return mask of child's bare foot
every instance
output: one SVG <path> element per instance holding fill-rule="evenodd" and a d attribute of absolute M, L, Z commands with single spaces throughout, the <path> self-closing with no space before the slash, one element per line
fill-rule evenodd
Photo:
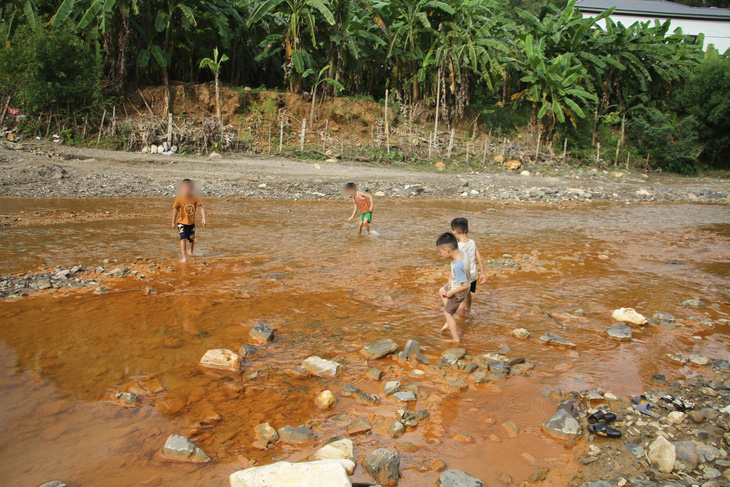
<path fill-rule="evenodd" d="M 449 324 L 447 323 L 445 323 L 443 327 L 440 330 L 441 334 L 442 333 L 446 331 L 449 330 Z"/>
<path fill-rule="evenodd" d="M 188 251 L 187 254 L 188 256 L 192 256 L 195 254 L 191 251 Z"/>
<path fill-rule="evenodd" d="M 186 263 L 187 261 L 188 260 L 184 258 L 179 261 L 182 263 Z"/>

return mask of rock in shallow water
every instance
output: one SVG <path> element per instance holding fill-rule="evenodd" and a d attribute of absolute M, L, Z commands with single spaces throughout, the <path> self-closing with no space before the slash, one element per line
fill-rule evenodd
<path fill-rule="evenodd" d="M 273 341 L 274 337 L 274 332 L 269 326 L 261 322 L 257 322 L 249 333 L 251 339 L 260 343 L 267 343 Z"/>
<path fill-rule="evenodd" d="M 576 345 L 568 340 L 558 335 L 551 333 L 544 333 L 539 339 L 544 343 L 550 345 L 562 346 L 575 349 Z"/>
<path fill-rule="evenodd" d="M 375 450 L 366 456 L 362 463 L 367 472 L 374 477 L 379 484 L 387 486 L 396 485 L 399 479 L 400 457 L 398 453 L 382 448 Z"/>
<path fill-rule="evenodd" d="M 318 394 L 315 398 L 315 403 L 319 409 L 327 409 L 336 403 L 336 399 L 330 390 L 326 390 Z"/>
<path fill-rule="evenodd" d="M 388 355 L 398 350 L 398 346 L 397 343 L 390 339 L 383 339 L 374 342 L 368 345 L 361 350 L 361 353 L 368 358 L 373 359 L 379 359 Z"/>
<path fill-rule="evenodd" d="M 581 432 L 581 428 L 580 424 L 569 412 L 564 409 L 558 409 L 554 415 L 547 422 L 543 424 L 543 429 L 552 435 L 564 438 L 575 438 L 579 436 Z"/>
<path fill-rule="evenodd" d="M 310 429 L 303 425 L 297 427 L 287 426 L 280 428 L 277 432 L 281 441 L 292 444 L 301 444 L 315 441 L 315 437 L 313 433 Z"/>
<path fill-rule="evenodd" d="M 320 487 L 324 486 L 333 487 L 348 487 L 352 485 L 347 472 L 354 470 L 354 463 L 350 460 L 327 459 L 318 461 L 295 463 L 279 462 L 264 466 L 250 468 L 233 473 L 230 477 L 230 487 Z"/>
<path fill-rule="evenodd" d="M 199 448 L 194 445 L 188 438 L 176 434 L 172 434 L 167 439 L 161 453 L 164 458 L 172 460 L 199 463 L 210 462 L 210 458 Z"/>
<path fill-rule="evenodd" d="M 201 367 L 238 372 L 241 368 L 241 361 L 239 356 L 232 351 L 227 349 L 213 349 L 207 351 L 201 359 L 199 364 Z"/>
<path fill-rule="evenodd" d="M 611 316 L 615 321 L 634 324 L 637 325 L 643 325 L 647 323 L 647 319 L 642 315 L 637 312 L 632 308 L 620 308 L 613 311 Z"/>
<path fill-rule="evenodd" d="M 343 459 L 354 461 L 354 457 L 353 442 L 349 439 L 341 439 L 325 445 L 314 453 L 311 458 L 314 460 Z"/>
<path fill-rule="evenodd" d="M 437 483 L 438 487 L 484 487 L 485 484 L 481 481 L 469 475 L 462 471 L 454 469 L 443 471 L 440 476 Z"/>
<path fill-rule="evenodd" d="M 303 361 L 302 365 L 310 374 L 322 377 L 333 377 L 343 370 L 342 365 L 336 362 L 324 359 L 317 356 L 310 356 Z"/>
<path fill-rule="evenodd" d="M 615 326 L 611 326 L 606 328 L 606 332 L 609 337 L 616 340 L 630 340 L 632 337 L 632 332 L 630 327 L 625 325 L 617 325 Z"/>

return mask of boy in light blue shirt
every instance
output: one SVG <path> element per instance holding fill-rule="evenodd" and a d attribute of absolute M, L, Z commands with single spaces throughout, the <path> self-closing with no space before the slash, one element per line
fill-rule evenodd
<path fill-rule="evenodd" d="M 471 276 L 470 275 L 470 265 L 467 254 L 459 250 L 458 241 L 455 235 L 449 231 L 439 236 L 436 242 L 437 248 L 442 257 L 450 260 L 451 264 L 451 270 L 449 282 L 440 289 L 440 296 L 442 297 L 444 305 L 444 315 L 446 322 L 440 331 L 443 332 L 449 330 L 454 342 L 460 342 L 457 324 L 454 317 L 460 305 L 464 300 L 470 291 Z"/>

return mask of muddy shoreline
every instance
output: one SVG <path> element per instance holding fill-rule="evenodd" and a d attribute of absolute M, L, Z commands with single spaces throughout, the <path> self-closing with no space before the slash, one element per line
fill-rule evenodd
<path fill-rule="evenodd" d="M 77 148 L 39 142 L 0 145 L 0 196 L 31 197 L 102 197 L 169 196 L 174 194 L 176 183 L 183 178 L 196 179 L 203 196 L 238 196 L 250 199 L 297 200 L 342 199 L 341 184 L 354 180 L 379 198 L 426 198 L 480 199 L 501 202 L 547 203 L 606 201 L 632 202 L 639 201 L 693 201 L 726 203 L 730 201 L 730 181 L 714 178 L 691 178 L 635 171 L 566 166 L 528 166 L 512 172 L 496 165 L 473 169 L 461 167 L 439 172 L 433 165 L 413 168 L 347 162 L 297 161 L 273 157 L 249 158 L 231 154 L 207 156 L 171 156 Z"/>

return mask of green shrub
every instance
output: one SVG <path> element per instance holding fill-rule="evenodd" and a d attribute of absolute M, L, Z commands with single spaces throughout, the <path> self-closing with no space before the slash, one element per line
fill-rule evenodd
<path fill-rule="evenodd" d="M 694 117 L 698 124 L 698 137 L 704 148 L 701 157 L 702 161 L 712 166 L 719 166 L 730 167 L 730 117 L 730 59 L 726 58 L 708 59 L 697 68 L 679 96 L 679 100 L 684 112 Z"/>
<path fill-rule="evenodd" d="M 697 123 L 693 117 L 677 118 L 655 109 L 648 109 L 642 114 L 631 119 L 626 122 L 626 128 L 629 137 L 642 157 L 649 157 L 651 166 L 660 169 L 687 175 L 696 174 L 697 170 L 696 162 L 699 151 L 696 146 L 697 138 L 696 131 Z"/>
<path fill-rule="evenodd" d="M 97 58 L 82 39 L 68 29 L 45 26 L 33 29 L 27 26 L 18 30 L 11 43 L 0 49 L 0 89 L 5 93 L 14 94 L 14 99 L 22 105 L 26 112 L 35 113 L 49 110 L 66 113 L 73 113 L 89 107 L 100 101 L 101 97 L 100 71 Z"/>

